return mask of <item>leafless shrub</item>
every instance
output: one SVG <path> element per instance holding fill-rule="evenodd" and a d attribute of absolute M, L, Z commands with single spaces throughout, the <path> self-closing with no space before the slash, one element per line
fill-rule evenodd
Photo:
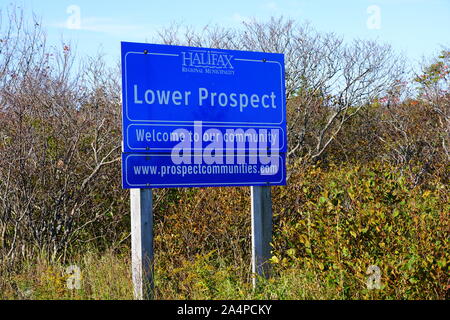
<path fill-rule="evenodd" d="M 286 94 L 288 98 L 288 140 L 290 144 L 289 157 L 306 156 L 315 161 L 320 159 L 329 146 L 338 136 L 343 127 L 362 107 L 366 106 L 377 97 L 386 93 L 397 80 L 402 79 L 404 67 L 400 60 L 389 45 L 380 45 L 372 41 L 357 40 L 349 44 L 344 43 L 342 38 L 332 33 L 326 34 L 318 33 L 308 24 L 298 25 L 292 20 L 286 20 L 281 17 L 265 22 L 252 21 L 243 23 L 242 29 L 234 30 L 207 26 L 199 32 L 189 28 L 182 29 L 179 25 L 174 25 L 160 31 L 158 41 L 168 44 L 177 44 L 284 53 L 286 69 Z"/>
<path fill-rule="evenodd" d="M 8 13 L 7 29 L 1 32 L 0 81 L 0 151 L 2 156 L 0 161 L 0 248 L 2 259 L 12 261 L 20 255 L 28 255 L 33 249 L 44 250 L 54 258 L 65 253 L 74 242 L 106 237 L 111 230 L 98 223 L 107 220 L 114 223 L 109 209 L 117 201 L 115 197 L 107 194 L 111 189 L 111 182 L 119 192 L 120 120 L 120 104 L 117 75 L 107 70 L 101 59 L 87 60 L 82 73 L 77 73 L 73 67 L 73 55 L 70 45 L 62 45 L 58 48 L 48 48 L 40 24 L 35 21 L 30 25 L 26 23 L 20 10 L 13 8 Z"/>

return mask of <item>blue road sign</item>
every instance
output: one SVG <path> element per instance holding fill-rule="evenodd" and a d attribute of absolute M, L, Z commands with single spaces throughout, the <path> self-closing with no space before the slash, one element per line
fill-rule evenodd
<path fill-rule="evenodd" d="M 189 157 L 200 154 L 205 161 L 202 165 L 224 165 L 225 161 L 219 160 L 217 155 L 233 154 L 271 154 L 273 163 L 283 158 L 287 149 L 285 88 L 284 83 L 284 58 L 282 54 L 174 46 L 122 42 L 123 139 L 123 153 L 136 154 L 135 160 L 140 153 L 168 155 L 184 155 L 181 165 L 187 164 Z M 228 181 L 233 185 L 284 184 L 284 180 L 279 181 L 266 175 L 260 179 L 256 179 L 250 174 L 241 174 L 229 178 L 225 175 L 210 178 Z M 123 162 L 124 170 L 124 187 L 133 187 L 134 183 L 128 184 L 127 177 L 133 181 L 138 178 L 148 184 L 149 175 L 136 175 L 126 166 L 138 160 Z M 196 181 L 201 184 L 215 185 L 216 182 L 208 181 L 208 175 L 195 177 L 188 174 L 178 181 L 180 186 L 186 185 L 180 181 Z M 149 183 L 154 186 L 164 185 L 162 181 L 171 181 L 168 185 L 178 186 L 176 182 L 177 177 L 159 179 L 152 174 L 151 178 L 160 183 Z M 157 158 L 156 164 L 166 165 L 177 156 Z M 278 167 L 284 170 L 284 163 Z M 216 157 L 214 161 L 207 157 Z"/>

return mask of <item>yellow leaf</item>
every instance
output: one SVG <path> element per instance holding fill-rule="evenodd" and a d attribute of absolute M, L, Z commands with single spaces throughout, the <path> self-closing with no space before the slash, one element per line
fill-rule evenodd
<path fill-rule="evenodd" d="M 271 260 L 270 258 L 271 263 L 275 264 L 279 264 L 280 262 L 279 258 L 276 256 L 272 256 Z"/>
<path fill-rule="evenodd" d="M 432 193 L 430 192 L 432 191 L 428 190 L 424 192 L 422 196 L 424 197 L 422 198 L 426 198 Z"/>

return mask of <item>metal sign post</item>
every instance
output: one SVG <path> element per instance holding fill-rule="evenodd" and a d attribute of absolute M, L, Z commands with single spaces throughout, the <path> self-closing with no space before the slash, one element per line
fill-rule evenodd
<path fill-rule="evenodd" d="M 269 260 L 271 256 L 270 251 L 270 245 L 272 238 L 272 211 L 271 188 L 270 186 L 251 186 L 251 205 L 252 227 L 252 270 L 254 277 L 252 280 L 254 289 L 256 288 L 258 281 L 258 277 L 268 278 L 270 275 L 270 267 Z"/>
<path fill-rule="evenodd" d="M 153 278 L 153 222 L 152 199 L 152 189 L 130 189 L 131 215 L 131 238 L 132 260 L 132 276 L 134 288 L 134 298 L 140 300 L 153 298 L 153 289 L 154 285 Z"/>

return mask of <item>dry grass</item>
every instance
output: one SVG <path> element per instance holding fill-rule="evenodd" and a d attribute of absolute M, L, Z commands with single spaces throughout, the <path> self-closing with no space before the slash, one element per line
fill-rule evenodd
<path fill-rule="evenodd" d="M 251 286 L 250 274 L 245 275 L 242 271 L 246 266 L 240 270 L 212 260 L 210 254 L 205 256 L 199 256 L 192 262 L 185 262 L 183 267 L 171 270 L 169 274 L 159 269 L 156 264 L 155 285 L 155 298 L 164 300 L 175 299 L 332 299 L 339 298 L 339 292 L 328 287 L 303 270 L 293 268 L 282 272 L 269 280 L 261 280 L 261 286 L 254 291 Z M 126 300 L 133 299 L 133 295 L 130 268 L 130 259 L 126 256 L 116 254 L 109 252 L 99 256 L 89 252 L 80 258 L 73 264 L 79 266 L 81 273 L 80 289 L 69 289 L 70 277 L 66 272 L 68 265 L 64 265 L 58 262 L 51 262 L 45 257 L 41 257 L 33 262 L 29 261 L 24 262 L 21 269 L 8 273 L 3 269 L 0 284 L 0 299 L 62 300 L 66 299 L 101 300 Z"/>
<path fill-rule="evenodd" d="M 64 265 L 58 262 L 51 262 L 45 257 L 41 257 L 32 262 L 30 261 L 25 261 L 20 269 L 10 273 L 2 272 L 2 279 L 0 283 L 1 290 L 0 295 L 0 299 L 42 299 L 46 300 L 59 299 L 90 299 L 99 300 L 132 299 L 133 295 L 129 259 L 109 252 L 99 256 L 92 253 L 88 253 L 76 260 L 71 264 L 79 267 L 80 273 L 80 289 L 69 289 L 70 283 L 74 283 L 72 279 L 73 275 L 67 274 L 67 269 L 70 265 Z"/>

